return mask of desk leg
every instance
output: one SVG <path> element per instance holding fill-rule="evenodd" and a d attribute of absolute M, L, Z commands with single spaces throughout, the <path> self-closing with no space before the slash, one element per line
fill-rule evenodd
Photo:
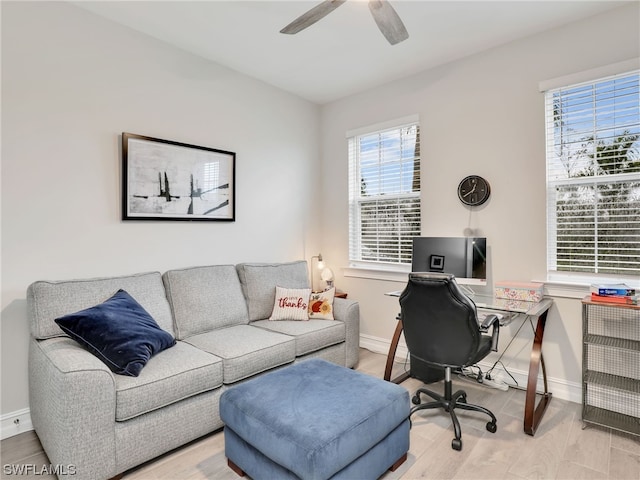
<path fill-rule="evenodd" d="M 530 364 L 526 394 L 524 421 L 524 430 L 526 434 L 533 436 L 537 429 L 550 402 L 552 394 L 548 390 L 546 371 L 542 354 L 542 344 L 547 315 L 548 311 L 544 311 L 538 318 L 532 350 Z M 535 406 L 538 375 L 540 366 L 542 367 L 543 380 L 544 384 L 544 391 L 541 393 L 542 397 L 537 407 Z"/>
<path fill-rule="evenodd" d="M 390 381 L 394 383 L 398 384 L 410 377 L 409 371 L 400 375 L 393 379 L 391 379 L 391 375 L 396 352 L 399 340 L 403 330 L 402 320 L 399 317 L 398 320 L 397 325 L 391 342 L 387 358 L 386 366 L 384 376 L 384 380 Z"/>

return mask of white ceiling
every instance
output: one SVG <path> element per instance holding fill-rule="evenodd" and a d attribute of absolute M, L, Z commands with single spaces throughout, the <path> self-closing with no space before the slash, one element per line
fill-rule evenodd
<path fill-rule="evenodd" d="M 312 26 L 295 35 L 279 34 L 280 29 L 316 4 L 321 0 L 279 1 L 211 1 L 83 1 L 71 2 L 78 6 L 188 51 L 317 103 L 322 104 L 524 37 L 621 6 L 630 2 L 605 0 L 535 1 L 468 1 L 394 0 L 390 2 L 402 19 L 410 35 L 408 40 L 391 47 L 379 31 L 368 9 L 366 1 L 350 0 Z"/>

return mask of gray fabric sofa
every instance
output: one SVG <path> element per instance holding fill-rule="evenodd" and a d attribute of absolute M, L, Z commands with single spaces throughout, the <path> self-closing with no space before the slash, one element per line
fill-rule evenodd
<path fill-rule="evenodd" d="M 221 393 L 246 379 L 311 357 L 319 357 L 347 367 L 355 367 L 358 361 L 359 335 L 359 307 L 356 301 L 336 298 L 333 305 L 334 320 L 284 321 L 267 321 L 273 307 L 276 286 L 308 289 L 309 281 L 306 261 L 279 264 L 249 264 L 206 266 L 117 277 L 52 282 L 39 280 L 28 287 L 27 294 L 31 333 L 29 360 L 30 410 L 33 424 L 52 465 L 74 465 L 74 479 L 97 480 L 111 478 L 177 447 L 223 427 L 218 406 Z M 138 377 L 115 375 L 101 361 L 63 333 L 54 320 L 61 316 L 91 307 L 106 300 L 119 289 L 126 290 L 151 314 L 161 328 L 175 335 L 176 345 L 153 356 Z"/>

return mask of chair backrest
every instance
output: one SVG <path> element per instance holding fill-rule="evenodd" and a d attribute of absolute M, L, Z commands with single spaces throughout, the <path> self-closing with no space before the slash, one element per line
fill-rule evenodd
<path fill-rule="evenodd" d="M 477 352 L 481 335 L 477 319 L 476 305 L 462 291 L 456 282 L 453 275 L 434 273 L 410 273 L 408 283 L 400 297 L 401 315 L 406 344 L 411 355 L 429 364 L 443 366 L 467 366 Z"/>

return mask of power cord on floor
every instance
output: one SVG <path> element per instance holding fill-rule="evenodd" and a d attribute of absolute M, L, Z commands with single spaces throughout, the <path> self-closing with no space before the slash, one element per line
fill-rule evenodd
<path fill-rule="evenodd" d="M 495 375 L 492 373 L 498 364 L 500 364 L 505 373 L 509 375 L 509 376 L 513 381 L 516 387 L 520 385 L 518 383 L 514 376 L 510 373 L 505 365 L 500 360 L 495 362 L 493 366 L 486 373 L 485 378 L 489 380 L 493 380 L 500 376 L 500 375 L 499 371 L 497 375 Z"/>
<path fill-rule="evenodd" d="M 502 377 L 499 374 L 492 376 L 488 374 L 484 374 L 478 365 L 472 365 L 474 366 L 463 367 L 458 376 L 463 379 L 471 379 L 475 382 L 486 386 L 504 391 L 507 391 L 509 387 L 507 383 L 503 381 Z"/>
<path fill-rule="evenodd" d="M 478 365 L 473 365 L 471 366 L 463 367 L 458 374 L 458 378 L 467 379 L 471 379 L 478 383 L 483 383 L 484 376 L 482 371 Z"/>

